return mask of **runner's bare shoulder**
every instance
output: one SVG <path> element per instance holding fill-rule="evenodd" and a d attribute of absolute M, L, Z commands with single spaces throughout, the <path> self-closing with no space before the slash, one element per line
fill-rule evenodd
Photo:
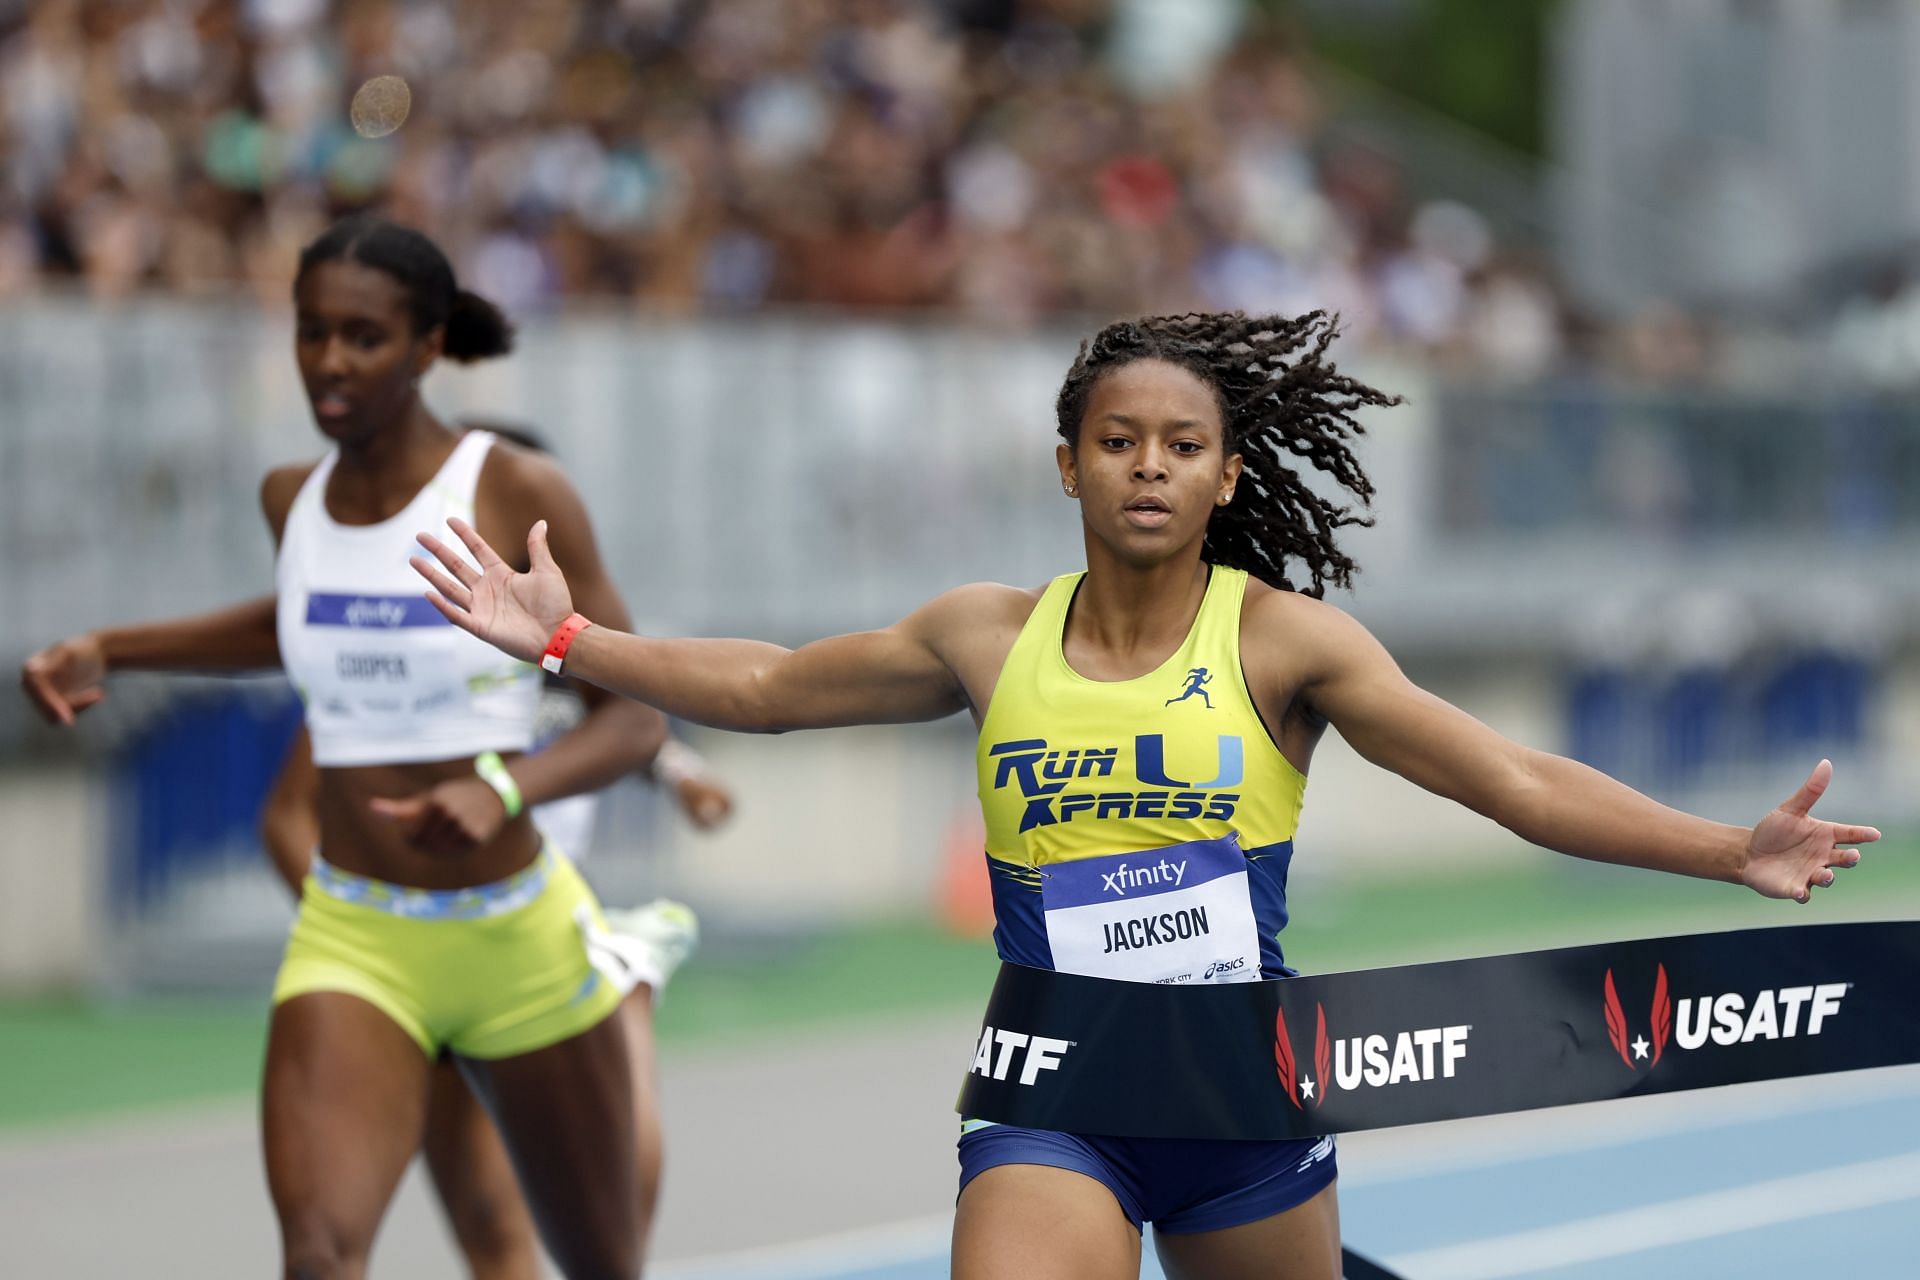
<path fill-rule="evenodd" d="M 281 540 L 291 507 L 299 491 L 319 463 L 318 459 L 283 465 L 270 470 L 263 479 L 260 489 L 261 507 L 276 546 Z"/>
<path fill-rule="evenodd" d="M 1023 588 L 989 582 L 978 582 L 954 588 L 940 595 L 916 611 L 912 618 L 941 637 L 955 639 L 974 634 L 994 634 L 1005 631 L 1015 635 L 1028 619 L 1044 593 L 1045 588 Z"/>

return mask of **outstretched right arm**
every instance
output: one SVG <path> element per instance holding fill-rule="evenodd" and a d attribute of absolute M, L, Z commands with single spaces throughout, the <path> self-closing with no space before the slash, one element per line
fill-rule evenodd
<path fill-rule="evenodd" d="M 831 637 L 791 650 L 764 642 L 734 639 L 659 639 L 594 627 L 581 634 L 567 655 L 566 674 L 661 708 L 669 714 L 718 728 L 744 732 L 781 732 L 798 729 L 932 720 L 966 708 L 962 687 L 936 647 L 946 596 L 886 629 Z"/>
<path fill-rule="evenodd" d="M 238 605 L 180 619 L 115 627 L 68 637 L 30 656 L 22 666 L 21 685 L 29 700 L 50 723 L 72 725 L 77 714 L 99 703 L 107 695 L 102 681 L 109 672 L 120 670 L 172 670 L 239 671 L 273 668 L 280 665 L 276 626 L 276 598 L 270 594 Z M 267 476 L 260 491 L 263 511 L 277 546 L 293 499 L 314 464 L 278 468 Z"/>
<path fill-rule="evenodd" d="M 71 725 L 76 715 L 105 698 L 102 682 L 108 672 L 122 670 L 178 670 L 241 671 L 276 667 L 280 663 L 275 620 L 275 597 L 269 595 L 235 606 L 180 619 L 110 628 L 66 638 L 30 656 L 22 667 L 21 686 L 38 711 L 51 723 Z"/>
<path fill-rule="evenodd" d="M 964 709 L 969 701 L 952 651 L 981 603 L 975 593 L 1006 589 L 974 587 L 948 592 L 887 629 L 828 638 L 793 650 L 763 642 L 733 639 L 663 639 L 633 635 L 595 626 L 578 635 L 566 657 L 565 674 L 645 702 L 693 722 L 745 733 L 933 719 Z M 426 533 L 420 539 L 440 564 L 415 558 L 414 565 L 435 589 L 428 596 L 452 622 L 516 657 L 537 663 L 552 631 L 573 612 L 566 582 L 547 550 L 544 521 L 529 534 L 530 571 L 517 574 L 468 525 L 450 521 L 479 567 Z"/>

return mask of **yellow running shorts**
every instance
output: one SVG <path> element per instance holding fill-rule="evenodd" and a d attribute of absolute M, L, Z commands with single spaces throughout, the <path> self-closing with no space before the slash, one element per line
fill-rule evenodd
<path fill-rule="evenodd" d="M 522 1054 L 566 1040 L 598 1024 L 620 1004 L 622 992 L 590 962 L 583 929 L 606 927 L 593 893 L 569 860 L 548 844 L 529 867 L 495 884 L 440 891 L 403 887 L 340 871 L 315 857 L 276 982 L 273 1004 L 318 991 L 355 995 L 382 1010 L 434 1058 L 445 1048 L 463 1056 L 490 1060 Z"/>

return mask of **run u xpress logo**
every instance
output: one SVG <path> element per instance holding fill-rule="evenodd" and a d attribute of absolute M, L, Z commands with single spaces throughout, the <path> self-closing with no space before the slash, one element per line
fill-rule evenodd
<path fill-rule="evenodd" d="M 1602 999 L 1609 1043 L 1628 1069 L 1638 1071 L 1643 1061 L 1649 1070 L 1657 1066 L 1670 1044 L 1681 1050 L 1695 1050 L 1710 1041 L 1721 1046 L 1820 1035 L 1827 1019 L 1839 1013 L 1851 983 L 1814 984 L 1693 995 L 1680 998 L 1676 1009 L 1664 963 L 1657 963 L 1647 1023 L 1631 1025 L 1611 967 L 1605 971 Z"/>
<path fill-rule="evenodd" d="M 1215 775 L 1203 781 L 1177 778 L 1169 771 L 1164 734 L 1136 735 L 1130 744 L 1137 789 L 1103 789 L 1094 784 L 1069 790 L 1069 784 L 1113 778 L 1122 746 L 1052 747 L 1044 737 L 992 744 L 988 753 L 996 761 L 994 789 L 1016 786 L 1026 803 L 1019 832 L 1082 818 L 1232 819 L 1241 795 L 1231 790 L 1244 780 L 1244 742 L 1238 735 L 1218 735 Z"/>

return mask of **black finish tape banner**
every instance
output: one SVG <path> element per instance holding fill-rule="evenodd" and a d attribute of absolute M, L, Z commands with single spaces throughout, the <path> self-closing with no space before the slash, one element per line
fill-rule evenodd
<path fill-rule="evenodd" d="M 966 1117 L 1072 1132 L 1125 1136 L 1264 1139 L 1302 1137 L 1790 1077 L 1920 1062 L 1920 921 L 1771 928 L 1664 938 L 1273 981 L 1195 987 L 1132 983 L 1003 964 L 957 1109 Z"/>

